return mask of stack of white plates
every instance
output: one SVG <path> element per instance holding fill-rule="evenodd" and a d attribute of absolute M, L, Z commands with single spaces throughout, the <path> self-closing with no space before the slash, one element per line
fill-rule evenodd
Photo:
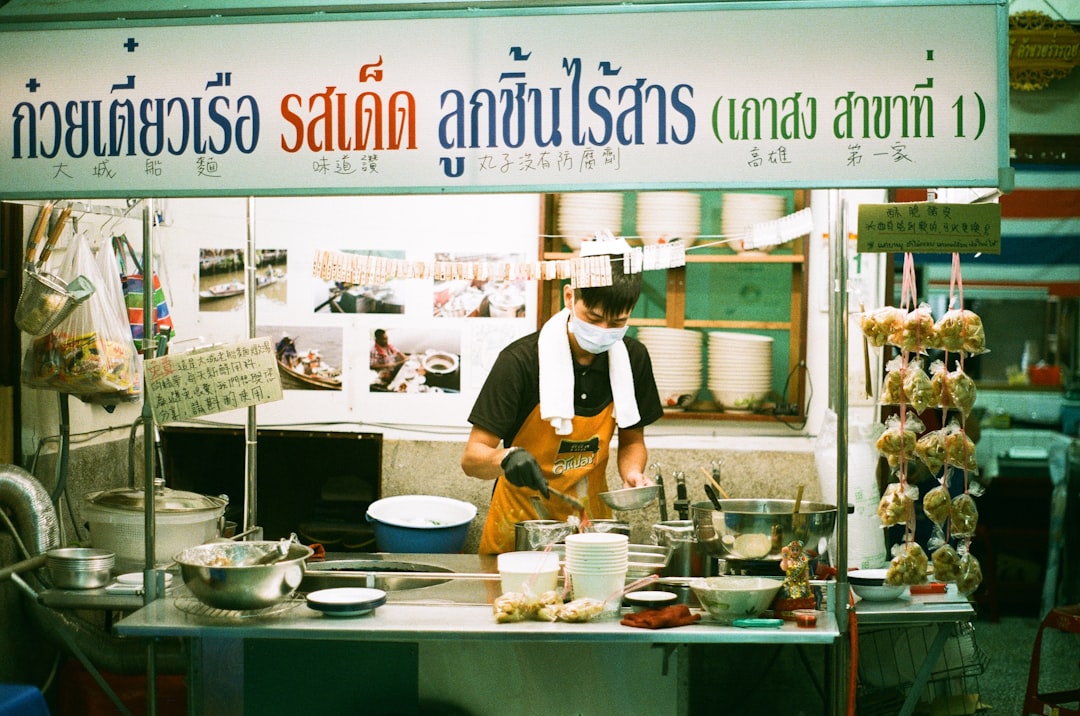
<path fill-rule="evenodd" d="M 665 410 L 679 410 L 695 400 L 702 383 L 702 335 L 699 331 L 671 328 L 646 326 L 637 328 L 638 339 L 647 347 L 651 358 L 656 385 Z"/>
<path fill-rule="evenodd" d="M 558 206 L 558 232 L 567 246 L 575 251 L 579 249 L 583 240 L 593 238 L 599 232 L 607 231 L 616 236 L 621 235 L 622 219 L 623 193 L 594 192 L 592 193 L 564 193 L 559 195 Z"/>
<path fill-rule="evenodd" d="M 708 387 L 715 401 L 721 404 L 726 411 L 747 411 L 757 409 L 772 389 L 773 368 L 772 359 L 773 338 L 753 334 L 726 332 L 710 332 L 708 338 Z"/>
<path fill-rule="evenodd" d="M 700 233 L 701 223 L 701 195 L 691 192 L 644 192 L 637 194 L 636 232 L 646 245 L 670 242 L 677 239 L 686 247 L 692 245 Z"/>
<path fill-rule="evenodd" d="M 629 562 L 629 540 L 625 535 L 614 533 L 592 533 L 569 534 L 565 539 L 565 567 L 571 584 L 573 599 L 590 598 L 616 604 L 621 603 L 621 591 L 624 586 Z"/>
<path fill-rule="evenodd" d="M 721 231 L 724 237 L 730 240 L 728 245 L 738 252 L 744 251 L 742 237 L 748 237 L 752 225 L 773 221 L 784 217 L 786 209 L 786 196 L 777 194 L 734 193 L 726 192 L 722 194 L 721 209 Z M 760 251 L 767 251 L 772 247 L 763 247 Z"/>

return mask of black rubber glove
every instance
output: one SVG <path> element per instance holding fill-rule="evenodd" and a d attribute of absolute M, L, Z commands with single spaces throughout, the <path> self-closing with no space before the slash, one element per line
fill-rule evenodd
<path fill-rule="evenodd" d="M 547 483 L 536 460 L 528 451 L 521 448 L 513 448 L 503 458 L 501 466 L 508 481 L 515 486 L 534 489 L 540 492 L 546 500 L 549 496 L 549 491 Z"/>

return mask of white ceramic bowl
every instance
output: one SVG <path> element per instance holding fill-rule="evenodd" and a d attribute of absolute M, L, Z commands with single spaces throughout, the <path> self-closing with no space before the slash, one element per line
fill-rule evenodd
<path fill-rule="evenodd" d="M 780 579 L 752 576 L 731 575 L 693 579 L 690 583 L 691 588 L 702 606 L 706 609 L 713 620 L 729 623 L 739 618 L 754 617 L 758 616 L 768 608 L 783 584 Z"/>
<path fill-rule="evenodd" d="M 891 585 L 885 584 L 886 568 L 872 569 L 853 570 L 848 573 L 848 579 L 852 589 L 860 598 L 869 601 L 891 601 L 901 597 L 907 587 L 903 585 Z"/>

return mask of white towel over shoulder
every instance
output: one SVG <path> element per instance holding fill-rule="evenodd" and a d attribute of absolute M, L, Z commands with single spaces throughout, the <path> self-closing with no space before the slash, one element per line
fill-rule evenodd
<path fill-rule="evenodd" d="M 563 309 L 546 322 L 541 329 L 538 341 L 540 410 L 541 419 L 549 421 L 558 435 L 571 434 L 574 414 L 574 362 L 571 354 L 567 328 L 570 315 L 569 309 Z M 609 350 L 609 375 L 617 424 L 621 428 L 636 424 L 640 420 L 629 357 L 625 344 L 621 340 Z"/>

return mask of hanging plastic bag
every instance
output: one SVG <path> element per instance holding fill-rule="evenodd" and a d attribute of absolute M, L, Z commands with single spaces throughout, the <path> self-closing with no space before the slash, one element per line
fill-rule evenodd
<path fill-rule="evenodd" d="M 125 234 L 112 237 L 113 250 L 119 264 L 120 276 L 125 304 L 127 308 L 127 318 L 133 338 L 138 344 L 144 337 L 144 301 L 145 279 L 142 265 Z M 158 341 L 157 354 L 164 354 L 168 342 L 175 333 L 165 294 L 158 276 L 156 272 L 152 276 L 152 294 L 153 314 L 152 318 L 153 340 Z"/>
<path fill-rule="evenodd" d="M 79 396 L 122 393 L 132 390 L 138 379 L 136 355 L 130 331 L 123 321 L 115 300 L 116 294 L 109 290 L 98 290 L 80 305 L 49 334 L 32 340 L 23 360 L 22 382 L 29 387 L 54 390 Z M 103 287 L 109 285 L 96 260 L 85 236 L 81 234 L 74 239 L 67 275 L 84 275 L 96 286 Z"/>
<path fill-rule="evenodd" d="M 119 261 L 113 252 L 108 250 L 97 250 L 95 257 L 102 279 L 103 285 L 99 288 L 108 298 L 108 302 L 116 314 L 117 325 L 125 325 L 128 321 L 124 295 L 121 280 Z M 102 405 L 111 412 L 111 407 L 121 403 L 139 401 L 142 397 L 142 356 L 132 341 L 135 364 L 134 379 L 130 388 L 122 391 L 90 394 L 79 396 L 85 402 Z"/>

